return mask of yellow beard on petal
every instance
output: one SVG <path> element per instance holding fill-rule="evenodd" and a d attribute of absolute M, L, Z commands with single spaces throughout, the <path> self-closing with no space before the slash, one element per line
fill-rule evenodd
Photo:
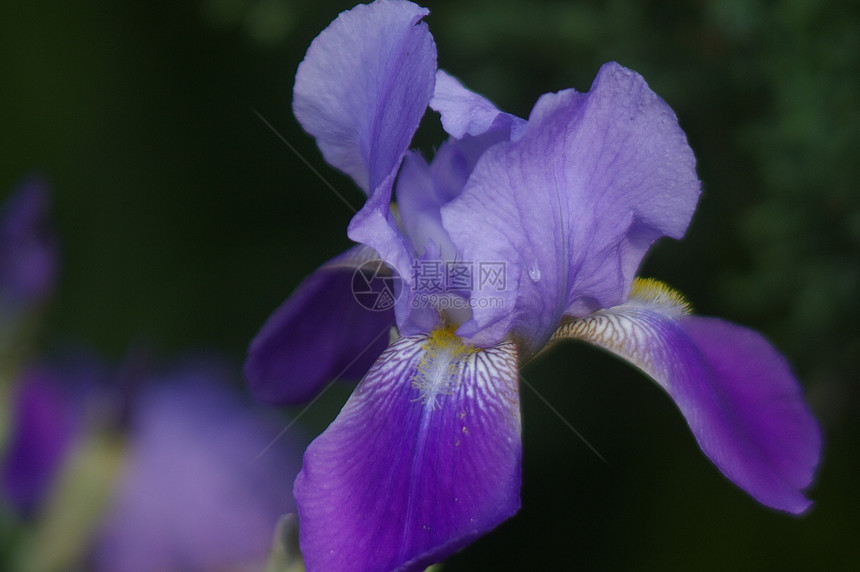
<path fill-rule="evenodd" d="M 650 341 L 659 337 L 659 320 L 677 320 L 691 313 L 693 308 L 683 295 L 661 282 L 650 278 L 636 278 L 633 282 L 630 295 L 625 303 L 611 308 L 599 310 L 588 316 L 563 323 L 553 335 L 552 341 L 567 339 L 577 339 L 592 343 L 626 359 L 657 380 L 664 374 L 658 366 L 668 359 L 659 353 L 666 350 L 662 346 L 654 347 Z"/>
<path fill-rule="evenodd" d="M 642 278 L 636 277 L 633 282 L 630 294 L 629 299 L 652 303 L 665 308 L 673 308 L 681 314 L 689 314 L 693 311 L 692 306 L 682 294 L 664 283 L 651 278 Z"/>
<path fill-rule="evenodd" d="M 453 394 L 458 388 L 463 368 L 468 357 L 477 352 L 478 348 L 464 343 L 454 332 L 455 328 L 451 325 L 433 330 L 423 344 L 422 349 L 424 353 L 420 361 L 416 372 L 411 380 L 411 385 L 420 392 L 420 401 L 425 405 L 429 404 L 434 410 L 439 404 L 438 400 L 441 396 Z"/>

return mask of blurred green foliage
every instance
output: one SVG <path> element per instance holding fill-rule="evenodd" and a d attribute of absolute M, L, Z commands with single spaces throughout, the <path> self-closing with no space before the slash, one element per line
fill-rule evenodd
<path fill-rule="evenodd" d="M 759 328 L 789 356 L 823 425 L 827 444 L 812 512 L 800 520 L 768 512 L 733 487 L 700 455 L 673 405 L 638 373 L 591 349 L 565 345 L 523 373 L 610 461 L 604 466 L 524 387 L 525 454 L 522 513 L 447 563 L 444 570 L 602 569 L 847 569 L 859 563 L 853 548 L 860 525 L 857 479 L 860 285 L 860 176 L 860 4 L 847 0 L 652 0 L 566 1 L 462 0 L 428 3 L 441 66 L 507 110 L 525 116 L 540 93 L 573 86 L 585 91 L 601 63 L 613 59 L 640 72 L 677 113 L 697 155 L 704 197 L 685 241 L 660 244 L 646 262 L 644 273 L 665 280 L 686 294 L 700 311 Z M 241 359 L 245 346 L 266 317 L 307 272 L 348 245 L 344 227 L 352 214 L 250 110 L 254 107 L 356 205 L 362 197 L 349 180 L 327 168 L 310 138 L 295 124 L 289 105 L 294 71 L 311 39 L 350 2 L 322 0 L 202 0 L 198 2 L 7 1 L 0 6 L 0 199 L 29 172 L 41 172 L 51 180 L 64 252 L 63 279 L 43 332 L 45 348 L 66 340 L 88 343 L 115 357 L 140 338 L 169 353 L 210 346 Z M 312 432 L 324 429 L 350 390 L 337 387 L 304 418 Z M 420 146 L 438 144 L 442 135 L 430 114 L 419 134 Z"/>

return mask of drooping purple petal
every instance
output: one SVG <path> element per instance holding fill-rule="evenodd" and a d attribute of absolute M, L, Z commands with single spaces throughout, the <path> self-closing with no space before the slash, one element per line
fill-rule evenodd
<path fill-rule="evenodd" d="M 177 570 L 262 569 L 278 517 L 294 508 L 288 486 L 284 486 L 295 473 L 297 457 L 284 440 L 270 443 L 278 428 L 264 421 L 258 413 L 242 405 L 209 370 L 179 372 L 159 381 L 140 394 L 132 425 L 126 464 L 112 507 L 104 522 L 97 542 L 95 561 L 99 570 L 118 572 L 148 572 L 154 570 Z"/>
<path fill-rule="evenodd" d="M 352 177 L 369 196 L 387 179 L 392 179 L 432 96 L 436 66 L 436 48 L 426 24 L 421 21 L 429 10 L 405 1 L 379 0 L 369 5 L 360 5 L 341 14 L 314 40 L 297 72 L 294 90 L 293 110 L 300 123 L 314 137 L 327 161 Z"/>
<path fill-rule="evenodd" d="M 436 73 L 436 83 L 433 97 L 429 107 L 440 113 L 443 127 L 448 134 L 458 139 L 462 139 L 467 136 L 478 136 L 493 131 L 507 131 L 509 140 L 518 138 L 527 123 L 521 118 L 499 111 L 489 100 L 467 89 L 456 78 L 439 69 Z"/>
<path fill-rule="evenodd" d="M 634 285 L 634 296 L 623 305 L 605 310 L 563 326 L 556 336 L 583 339 L 609 350 L 639 367 L 667 391 L 682 412 L 702 450 L 730 480 L 767 506 L 795 514 L 803 512 L 810 504 L 801 491 L 811 484 L 822 444 L 819 429 L 803 398 L 800 387 L 784 358 L 757 332 L 717 319 L 688 315 L 672 292 L 664 287 L 647 287 L 637 293 Z"/>
<path fill-rule="evenodd" d="M 15 401 L 11 416 L 12 423 L 11 439 L 2 464 L 2 493 L 5 500 L 22 513 L 30 513 L 41 503 L 58 472 L 80 428 L 80 423 L 83 412 L 78 401 L 72 399 L 72 389 L 60 373 L 39 365 L 27 371 L 22 377 L 16 390 Z"/>
<path fill-rule="evenodd" d="M 388 344 L 389 331 L 394 322 L 393 305 L 373 304 L 374 300 L 361 298 L 361 284 L 355 283 L 365 275 L 356 273 L 358 268 L 376 256 L 365 247 L 354 247 L 321 267 L 302 282 L 286 301 L 271 316 L 251 343 L 244 371 L 254 396 L 260 400 L 271 403 L 298 403 L 311 398 L 328 382 L 335 378 L 360 379 Z M 382 276 L 367 283 L 368 295 L 386 292 L 388 278 Z"/>
<path fill-rule="evenodd" d="M 452 554 L 515 513 L 519 507 L 521 445 L 516 350 L 510 342 L 485 350 L 466 347 L 451 332 L 437 331 L 432 334 L 402 338 L 381 355 L 331 426 L 309 446 L 294 489 L 300 517 L 301 547 L 309 572 L 419 570 Z"/>
<path fill-rule="evenodd" d="M 495 343 L 510 331 L 522 341 L 526 355 L 545 344 L 564 314 L 583 316 L 595 310 L 620 304 L 628 293 L 635 271 L 649 246 L 660 236 L 682 237 L 700 194 L 694 157 L 671 109 L 649 89 L 641 76 L 614 63 L 603 65 L 588 94 L 569 90 L 543 96 L 535 106 L 520 139 L 490 147 L 477 164 L 462 194 L 442 209 L 443 224 L 466 260 L 486 263 L 505 262 L 506 288 L 497 294 L 502 303 L 475 308 L 473 319 L 462 326 L 459 333 L 482 345 Z M 476 290 L 475 297 L 487 294 Z"/>
<path fill-rule="evenodd" d="M 58 264 L 58 249 L 49 218 L 50 197 L 45 183 L 36 178 L 25 184 L 7 200 L 0 212 L 0 313 L 5 309 L 16 310 L 42 301 L 49 295 L 55 284 Z"/>

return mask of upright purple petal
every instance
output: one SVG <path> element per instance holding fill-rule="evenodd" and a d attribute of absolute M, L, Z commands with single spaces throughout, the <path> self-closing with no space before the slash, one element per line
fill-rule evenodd
<path fill-rule="evenodd" d="M 472 320 L 463 325 L 459 333 L 482 345 L 495 343 L 510 331 L 522 341 L 526 355 L 545 344 L 563 315 L 583 316 L 599 308 L 618 305 L 626 298 L 637 267 L 649 246 L 660 236 L 682 237 L 700 194 L 694 157 L 671 109 L 650 90 L 641 76 L 614 63 L 603 65 L 588 94 L 568 90 L 540 98 L 520 139 L 491 147 L 478 162 L 461 196 L 442 209 L 443 224 L 467 261 L 506 263 L 507 289 L 499 294 L 504 303 L 475 308 Z"/>
<path fill-rule="evenodd" d="M 45 182 L 35 179 L 25 184 L 7 200 L 0 212 L 0 315 L 5 311 L 15 311 L 43 301 L 50 293 L 56 282 L 58 249 L 49 218 L 50 198 Z"/>
<path fill-rule="evenodd" d="M 418 570 L 447 557 L 514 514 L 519 508 L 521 442 L 516 351 L 510 342 L 485 350 L 468 347 L 448 331 L 437 331 L 432 334 L 402 338 L 381 355 L 331 426 L 309 446 L 294 489 L 299 511 L 302 552 L 309 572 Z"/>
<path fill-rule="evenodd" d="M 441 209 L 461 193 L 475 165 L 487 148 L 510 138 L 510 130 L 499 129 L 478 135 L 466 135 L 461 139 L 452 138 L 442 144 L 430 165 L 416 152 L 408 153 L 398 177 L 396 189 L 400 225 L 409 241 L 412 265 L 407 281 L 408 293 L 400 298 L 396 311 L 397 321 L 401 334 L 406 335 L 428 331 L 438 324 L 439 310 L 421 303 L 421 298 L 429 295 L 438 297 L 453 294 L 457 297 L 468 298 L 469 291 L 455 292 L 446 283 L 444 291 L 422 289 L 419 268 L 424 261 L 439 263 L 463 262 L 463 257 L 443 225 Z M 475 268 L 474 272 L 479 273 L 481 268 Z"/>
<path fill-rule="evenodd" d="M 527 123 L 523 119 L 498 111 L 487 99 L 468 90 L 445 71 L 437 71 L 435 92 L 430 104 L 433 109 L 440 112 L 443 125 L 452 138 L 440 146 L 429 166 L 417 152 L 407 156 L 397 182 L 396 195 L 402 225 L 410 239 L 417 255 L 421 256 L 431 241 L 439 248 L 443 260 L 453 260 L 460 257 L 442 223 L 441 208 L 461 194 L 478 160 L 490 146 L 517 137 Z"/>
<path fill-rule="evenodd" d="M 294 507 L 288 489 L 285 485 L 296 471 L 293 453 L 284 441 L 270 443 L 277 429 L 237 402 L 237 398 L 221 388 L 222 382 L 206 370 L 180 372 L 152 386 L 140 395 L 132 425 L 126 466 L 118 486 L 117 496 L 103 524 L 97 544 L 95 561 L 99 570 L 115 572 L 149 572 L 155 570 L 186 570 L 190 572 L 247 567 L 262 569 L 278 517 Z"/>
<path fill-rule="evenodd" d="M 327 383 L 335 378 L 360 379 L 388 344 L 390 328 L 394 325 L 394 308 L 373 308 L 372 304 L 361 304 L 356 298 L 356 269 L 376 256 L 366 247 L 355 247 L 327 263 L 304 280 L 291 295 L 271 316 L 251 343 L 244 370 L 254 396 L 259 400 L 271 403 L 297 403 L 310 399 Z M 381 277 L 368 286 L 383 288 L 385 278 Z"/>
<path fill-rule="evenodd" d="M 71 399 L 72 389 L 61 374 L 45 367 L 39 366 L 31 369 L 23 375 L 16 389 L 15 401 L 11 414 L 12 423 L 11 439 L 2 464 L 2 496 L 14 507 L 23 513 L 30 513 L 42 502 L 57 474 L 80 428 L 82 412 L 79 401 Z"/>
<path fill-rule="evenodd" d="M 414 250 L 410 240 L 404 233 L 391 207 L 391 186 L 394 180 L 394 175 L 385 181 L 385 188 L 370 197 L 364 206 L 351 220 L 347 230 L 348 237 L 355 242 L 365 245 L 378 253 L 380 259 L 384 261 L 400 278 L 407 280 L 411 273 L 411 267 L 414 256 Z"/>
<path fill-rule="evenodd" d="M 422 19 L 429 11 L 409 2 L 393 0 L 379 0 L 369 5 L 360 5 L 341 14 L 314 40 L 297 72 L 294 90 L 293 110 L 300 123 L 314 137 L 327 161 L 352 177 L 369 196 L 387 179 L 393 177 L 432 96 L 436 66 L 436 46 Z"/>
<path fill-rule="evenodd" d="M 730 480 L 767 506 L 792 513 L 802 513 L 810 504 L 801 491 L 810 485 L 819 460 L 821 441 L 819 429 L 803 398 L 800 387 L 784 358 L 759 333 L 718 319 L 691 316 L 675 294 L 658 283 L 645 283 L 644 287 L 634 286 L 634 295 L 623 305 L 605 310 L 563 326 L 556 336 L 581 339 L 598 345 L 628 360 L 650 376 L 667 391 L 682 412 L 702 450 Z"/>
<path fill-rule="evenodd" d="M 306 130 L 317 138 L 317 143 L 329 163 L 350 175 L 369 196 L 367 203 L 351 221 L 348 231 L 350 239 L 374 249 L 386 263 L 402 277 L 408 277 L 412 250 L 390 208 L 392 187 L 404 155 L 433 94 L 436 66 L 436 47 L 425 23 L 421 21 L 428 11 L 410 2 L 379 0 L 369 5 L 360 5 L 342 14 L 315 39 L 297 73 L 293 105 L 294 113 Z"/>
<path fill-rule="evenodd" d="M 431 168 L 418 152 L 410 152 L 406 157 L 397 182 L 397 203 L 403 228 L 411 243 L 414 252 L 418 257 L 424 253 L 431 242 L 440 250 L 443 259 L 453 259 L 456 255 L 456 250 L 447 232 L 442 225 L 440 208 L 450 200 L 445 193 L 445 189 L 436 184 Z M 451 147 L 442 146 L 440 153 Z"/>
<path fill-rule="evenodd" d="M 490 147 L 500 142 L 509 140 L 511 134 L 503 129 L 476 136 L 467 135 L 462 139 L 450 139 L 442 144 L 429 165 L 418 152 L 408 153 L 398 178 L 396 188 L 396 196 L 401 225 L 410 241 L 415 253 L 419 256 L 424 252 L 431 241 L 438 247 L 444 260 L 453 260 L 461 257 L 442 223 L 441 208 L 460 195 L 481 155 Z"/>
<path fill-rule="evenodd" d="M 442 70 L 436 72 L 436 83 L 433 97 L 430 103 L 431 108 L 440 113 L 443 127 L 448 134 L 458 139 L 468 136 L 478 136 L 493 131 L 507 131 L 509 140 L 518 138 L 527 122 L 513 115 L 499 111 L 489 100 L 467 89 L 455 78 Z"/>

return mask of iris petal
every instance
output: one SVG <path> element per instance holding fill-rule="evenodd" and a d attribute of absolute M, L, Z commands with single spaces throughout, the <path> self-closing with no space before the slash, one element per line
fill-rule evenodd
<path fill-rule="evenodd" d="M 442 223 L 441 208 L 461 194 L 476 163 L 487 149 L 496 144 L 510 139 L 509 130 L 495 130 L 476 136 L 466 135 L 461 139 L 452 138 L 442 144 L 429 165 L 418 152 L 411 152 L 407 154 L 397 181 L 396 195 L 402 226 L 410 240 L 416 254 L 420 256 L 425 250 L 429 242 L 433 241 L 439 248 L 443 260 L 459 259 L 459 254 Z"/>
<path fill-rule="evenodd" d="M 305 130 L 314 136 L 327 161 L 352 177 L 369 196 L 395 173 L 432 95 L 436 68 L 436 47 L 425 23 L 420 21 L 429 11 L 410 2 L 380 1 L 369 5 L 360 5 L 343 13 L 314 40 L 297 72 L 294 90 L 293 111 Z"/>
<path fill-rule="evenodd" d="M 387 345 L 389 330 L 394 323 L 393 309 L 374 310 L 356 301 L 353 284 L 356 268 L 377 257 L 370 249 L 358 245 L 322 266 L 302 282 L 284 303 L 272 314 L 251 343 L 244 371 L 253 395 L 261 401 L 283 404 L 301 402 L 311 398 L 329 381 L 337 377 L 360 379 Z"/>
<path fill-rule="evenodd" d="M 455 78 L 442 70 L 436 72 L 436 83 L 433 98 L 430 103 L 431 108 L 440 113 L 443 127 L 448 134 L 460 140 L 468 135 L 477 136 L 493 131 L 507 131 L 511 138 L 517 138 L 524 127 L 526 122 L 520 118 L 500 111 L 487 99 L 467 89 Z"/>
<path fill-rule="evenodd" d="M 525 355 L 537 350 L 547 341 L 564 314 L 583 316 L 597 309 L 618 305 L 625 299 L 636 270 L 648 247 L 660 236 L 682 237 L 700 194 L 694 157 L 671 109 L 647 85 L 639 75 L 614 63 L 604 65 L 587 94 L 569 90 L 543 96 L 534 107 L 521 138 L 489 148 L 478 162 L 462 194 L 442 209 L 442 222 L 465 259 L 484 264 L 505 261 L 508 287 L 498 295 L 503 302 L 475 308 L 472 321 L 463 325 L 459 333 L 482 345 L 494 344 L 510 331 L 522 341 Z"/>
<path fill-rule="evenodd" d="M 688 315 L 679 299 L 670 295 L 659 298 L 652 288 L 635 294 L 624 304 L 572 322 L 559 329 L 556 337 L 581 339 L 600 346 L 636 365 L 664 388 L 681 410 L 702 450 L 728 478 L 764 505 L 791 513 L 801 513 L 811 504 L 800 491 L 811 483 L 820 453 L 821 439 L 818 427 L 803 399 L 800 387 L 784 358 L 757 332 L 718 319 Z"/>
<path fill-rule="evenodd" d="M 443 289 L 422 287 L 422 279 L 428 278 L 427 273 L 421 270 L 423 263 L 446 263 L 463 260 L 461 254 L 445 229 L 442 220 L 441 209 L 460 194 L 481 154 L 493 145 L 509 139 L 509 131 L 497 130 L 475 136 L 465 135 L 463 139 L 450 138 L 440 148 L 429 166 L 419 153 L 412 152 L 408 153 L 398 178 L 396 189 L 398 210 L 401 224 L 410 242 L 411 251 L 414 255 L 410 275 L 408 295 L 402 296 L 396 310 L 398 328 L 405 335 L 428 331 L 438 323 L 438 314 L 436 320 L 428 320 L 428 313 L 437 314 L 436 309 L 429 307 L 421 301 L 421 297 L 430 298 L 451 295 L 468 299 L 470 292 L 447 285 Z M 472 273 L 481 270 L 469 264 Z"/>
<path fill-rule="evenodd" d="M 397 202 L 403 228 L 409 238 L 415 253 L 419 256 L 423 254 L 431 241 L 439 247 L 443 259 L 453 259 L 456 255 L 456 251 L 442 225 L 440 208 L 448 199 L 433 179 L 431 168 L 419 153 L 409 152 L 404 161 L 397 183 Z"/>
<path fill-rule="evenodd" d="M 419 570 L 459 550 L 515 513 L 520 506 L 521 462 L 520 423 L 516 351 L 510 342 L 485 350 L 465 346 L 452 333 L 439 332 L 402 338 L 381 355 L 330 427 L 308 447 L 294 490 L 300 515 L 302 552 L 309 570 L 364 570 L 368 571 Z"/>
<path fill-rule="evenodd" d="M 368 195 L 368 201 L 349 223 L 348 236 L 354 241 L 372 247 L 388 265 L 404 278 L 409 276 L 413 251 L 390 208 L 392 188 L 402 160 L 433 93 L 436 68 L 436 50 L 434 41 L 422 19 L 429 11 L 409 2 L 381 0 L 368 5 L 360 5 L 342 14 L 315 39 L 297 73 L 294 95 L 294 113 L 306 130 L 314 136 L 327 161 L 351 176 Z"/>

